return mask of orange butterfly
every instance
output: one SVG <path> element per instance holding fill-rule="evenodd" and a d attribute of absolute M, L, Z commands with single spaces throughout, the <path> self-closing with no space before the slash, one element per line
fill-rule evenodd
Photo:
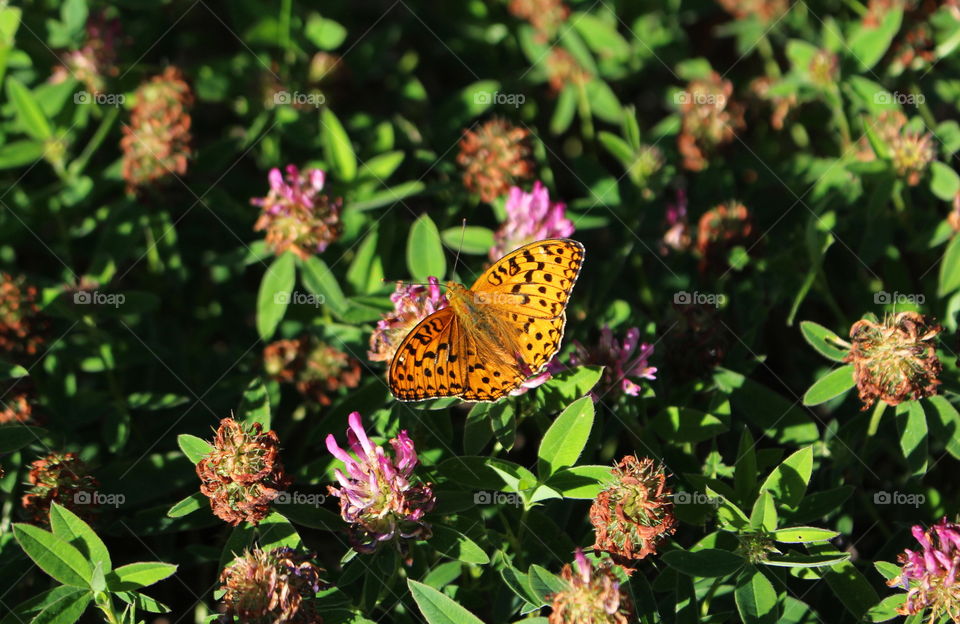
<path fill-rule="evenodd" d="M 559 349 L 565 326 L 565 310 L 570 293 L 579 275 L 584 255 L 584 245 L 571 239 L 549 239 L 530 243 L 504 256 L 485 271 L 469 289 L 455 282 L 447 282 L 449 306 L 424 318 L 401 342 L 391 362 L 388 378 L 391 391 L 400 401 L 417 401 L 432 398 L 456 396 L 466 401 L 495 401 L 519 387 L 527 378 L 541 371 Z"/>

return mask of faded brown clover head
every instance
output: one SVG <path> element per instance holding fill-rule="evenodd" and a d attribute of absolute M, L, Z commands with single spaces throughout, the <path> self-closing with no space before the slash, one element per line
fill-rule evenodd
<path fill-rule="evenodd" d="M 510 187 L 519 181 L 529 179 L 534 174 L 534 168 L 529 141 L 530 133 L 525 129 L 513 126 L 504 120 L 496 118 L 484 123 L 475 130 L 466 130 L 460 142 L 457 162 L 464 170 L 463 181 L 466 188 L 479 196 L 482 201 L 491 202 L 508 191 Z"/>
<path fill-rule="evenodd" d="M 72 511 L 82 518 L 88 521 L 95 515 L 97 510 L 92 504 L 93 494 L 99 485 L 97 479 L 90 474 L 87 465 L 74 453 L 51 453 L 31 463 L 27 479 L 30 487 L 23 496 L 21 503 L 31 523 L 41 526 L 49 526 L 49 514 L 52 503 L 57 503 Z"/>
<path fill-rule="evenodd" d="M 935 352 L 935 338 L 942 331 L 942 327 L 916 312 L 906 311 L 887 318 L 881 324 L 865 318 L 856 322 L 850 329 L 851 349 L 843 361 L 854 364 L 854 374 L 864 411 L 878 399 L 892 406 L 908 400 L 920 399 L 936 393 L 942 366 Z"/>
<path fill-rule="evenodd" d="M 211 509 L 216 516 L 233 525 L 246 521 L 257 525 L 269 512 L 270 503 L 293 481 L 285 472 L 279 460 L 279 440 L 274 430 L 263 433 L 259 422 L 246 426 L 228 417 L 221 421 L 212 445 L 214 450 L 197 463 L 196 470 L 201 482 L 200 491 L 210 499 Z"/>
<path fill-rule="evenodd" d="M 258 548 L 244 552 L 225 567 L 220 577 L 224 593 L 222 598 L 223 612 L 222 622 L 231 623 L 236 620 L 245 624 L 321 624 L 323 620 L 317 612 L 314 602 L 316 595 L 325 585 L 320 576 L 323 570 L 314 563 L 312 554 L 300 554 L 289 548 L 283 547 L 266 551 Z"/>
<path fill-rule="evenodd" d="M 635 562 L 656 553 L 659 545 L 676 530 L 676 519 L 673 513 L 672 491 L 667 484 L 664 467 L 647 458 L 640 459 L 629 454 L 613 467 L 614 484 L 598 495 L 590 509 L 590 518 L 595 530 L 595 550 L 607 552 L 617 562 L 629 570 Z"/>

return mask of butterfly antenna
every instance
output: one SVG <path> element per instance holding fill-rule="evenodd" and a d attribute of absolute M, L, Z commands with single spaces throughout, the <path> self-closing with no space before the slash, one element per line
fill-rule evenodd
<path fill-rule="evenodd" d="M 456 273 L 456 270 L 462 248 L 465 235 L 466 220 L 465 217 L 462 221 L 461 237 L 460 241 L 455 258 L 453 268 L 453 272 Z"/>

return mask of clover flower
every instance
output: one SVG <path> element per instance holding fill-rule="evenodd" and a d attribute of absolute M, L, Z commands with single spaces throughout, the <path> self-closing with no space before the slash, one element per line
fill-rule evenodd
<path fill-rule="evenodd" d="M 478 195 L 483 202 L 491 202 L 506 192 L 516 182 L 528 179 L 533 175 L 535 166 L 532 159 L 529 141 L 530 133 L 525 129 L 513 126 L 504 120 L 496 118 L 488 121 L 475 130 L 466 130 L 459 144 L 458 164 L 464 169 L 463 178 L 464 185 L 469 191 Z"/>
<path fill-rule="evenodd" d="M 495 261 L 507 254 L 531 242 L 551 238 L 566 238 L 574 233 L 574 224 L 566 216 L 566 207 L 564 203 L 550 201 L 549 191 L 540 181 L 536 181 L 531 192 L 527 193 L 518 187 L 512 187 L 509 192 L 505 206 L 507 217 L 495 234 L 495 243 L 489 253 L 490 259 Z"/>
<path fill-rule="evenodd" d="M 710 268 L 717 268 L 727 265 L 727 253 L 731 248 L 748 243 L 752 239 L 753 229 L 750 212 L 742 203 L 731 201 L 706 211 L 699 220 L 697 231 L 697 249 L 700 256 L 700 270 L 704 271 Z"/>
<path fill-rule="evenodd" d="M 534 28 L 538 41 L 545 42 L 555 37 L 561 27 L 568 19 L 570 10 L 562 0 L 510 0 L 508 7 L 509 12 L 517 18 L 528 21 Z"/>
<path fill-rule="evenodd" d="M 897 175 L 912 186 L 918 185 L 929 164 L 936 158 L 937 152 L 932 133 L 908 129 L 906 116 L 898 111 L 886 111 L 878 117 L 875 126 L 878 134 L 888 148 L 888 158 Z"/>
<path fill-rule="evenodd" d="M 678 189 L 676 197 L 676 201 L 667 205 L 664 221 L 665 232 L 661 239 L 660 251 L 662 255 L 667 255 L 670 250 L 677 251 L 686 251 L 691 246 L 691 239 L 687 211 L 687 201 L 686 192 L 682 189 Z"/>
<path fill-rule="evenodd" d="M 902 567 L 899 575 L 886 583 L 892 587 L 900 587 L 907 591 L 905 603 L 896 609 L 902 615 L 918 615 L 929 609 L 930 615 L 928 622 L 933 623 L 948 615 L 954 623 L 960 621 L 960 585 L 957 581 L 958 566 L 960 566 L 960 525 L 944 519 L 925 531 L 921 525 L 912 526 L 912 534 L 922 548 L 917 551 L 907 549 L 897 557 Z"/>
<path fill-rule="evenodd" d="M 244 624 L 321 624 L 323 620 L 318 613 L 314 601 L 317 593 L 326 586 L 319 576 L 325 571 L 314 563 L 314 555 L 298 553 L 291 548 L 281 547 L 266 551 L 259 548 L 246 551 L 225 567 L 220 576 L 221 588 L 224 593 L 221 599 L 223 614 L 220 621 L 226 624 L 234 622 L 235 618 Z"/>
<path fill-rule="evenodd" d="M 691 81 L 683 92 L 678 95 L 678 99 L 681 118 L 681 131 L 678 136 L 678 148 L 683 158 L 683 165 L 687 170 L 698 171 L 705 169 L 708 164 L 707 156 L 719 147 L 732 141 L 737 131 L 745 127 L 743 106 L 731 99 L 734 84 L 712 71 L 708 78 Z"/>
<path fill-rule="evenodd" d="M 129 191 L 133 192 L 145 187 L 186 173 L 188 160 L 191 156 L 191 118 L 188 112 L 193 103 L 193 96 L 179 69 L 168 66 L 163 73 L 141 84 L 136 90 L 130 124 L 124 125 L 121 145 L 123 152 L 122 170 Z"/>
<path fill-rule="evenodd" d="M 764 24 L 772 23 L 779 19 L 789 8 L 789 0 L 716 0 L 720 5 L 737 20 L 756 18 Z"/>
<path fill-rule="evenodd" d="M 858 320 L 850 329 L 851 347 L 843 361 L 854 364 L 854 374 L 863 410 L 867 409 L 878 399 L 890 405 L 897 405 L 903 401 L 920 399 L 936 393 L 942 366 L 935 352 L 935 338 L 942 330 L 941 326 L 928 320 L 917 312 L 907 311 L 886 318 L 882 324 L 866 319 Z"/>
<path fill-rule="evenodd" d="M 601 331 L 599 343 L 589 348 L 578 342 L 574 343 L 575 349 L 569 358 L 573 366 L 592 365 L 604 365 L 603 376 L 597 388 L 591 393 L 596 401 L 608 393 L 615 397 L 621 392 L 631 396 L 638 396 L 642 388 L 630 378 L 656 379 L 657 368 L 649 366 L 648 360 L 654 351 L 653 345 L 639 342 L 640 330 L 635 327 L 628 330 L 622 342 L 615 337 L 611 329 L 605 326 Z"/>
<path fill-rule="evenodd" d="M 361 376 L 360 363 L 356 359 L 333 346 L 319 340 L 311 334 L 300 338 L 276 341 L 266 346 L 263 353 L 264 363 L 267 374 L 278 382 L 294 384 L 301 395 L 324 406 L 331 405 L 331 397 L 340 387 L 351 388 L 357 387 Z"/>
<path fill-rule="evenodd" d="M 632 455 L 626 455 L 613 469 L 614 483 L 596 497 L 590 509 L 590 518 L 595 530 L 595 550 L 609 553 L 615 561 L 629 570 L 635 562 L 657 552 L 658 546 L 676 530 L 676 519 L 673 513 L 672 491 L 666 483 L 665 468 L 649 458 L 639 459 Z"/>
<path fill-rule="evenodd" d="M 566 86 L 571 85 L 578 87 L 582 87 L 592 79 L 590 72 L 582 66 L 568 50 L 559 46 L 555 46 L 550 49 L 545 62 L 546 71 L 551 92 L 556 95 L 560 93 Z"/>
<path fill-rule="evenodd" d="M 430 276 L 428 280 L 429 286 L 415 285 L 405 285 L 398 281 L 395 291 L 390 297 L 394 307 L 394 311 L 383 316 L 371 336 L 368 357 L 371 361 L 381 361 L 390 362 L 400 344 L 412 328 L 427 316 L 440 309 L 447 307 L 448 303 L 447 297 L 441 293 L 439 282 L 436 277 Z"/>
<path fill-rule="evenodd" d="M 196 464 L 196 471 L 201 481 L 200 491 L 210 499 L 212 512 L 218 517 L 235 526 L 245 521 L 255 525 L 268 515 L 271 501 L 278 497 L 292 482 L 279 460 L 279 442 L 275 431 L 262 432 L 262 426 L 258 423 L 246 426 L 229 417 L 221 421 L 212 444 L 213 450 Z"/>
<path fill-rule="evenodd" d="M 581 549 L 576 548 L 574 565 L 565 564 L 560 575 L 565 587 L 550 597 L 552 611 L 548 619 L 549 624 L 626 624 L 632 621 L 633 613 L 633 604 L 628 594 L 621 586 L 621 582 L 608 561 L 596 564 L 588 560 Z"/>
<path fill-rule="evenodd" d="M 775 83 L 775 79 L 768 76 L 760 76 L 749 83 L 749 91 L 758 98 L 769 102 L 772 108 L 770 120 L 771 127 L 778 131 L 783 129 L 786 118 L 792 109 L 798 106 L 799 100 L 795 92 L 785 95 L 771 93 L 771 89 Z"/>
<path fill-rule="evenodd" d="M 321 253 L 342 234 L 341 211 L 342 203 L 340 199 L 333 200 L 322 192 L 326 179 L 325 173 L 318 168 L 302 172 L 292 163 L 286 167 L 285 177 L 277 167 L 269 172 L 270 191 L 266 197 L 252 199 L 251 204 L 261 207 L 262 212 L 254 227 L 254 231 L 266 231 L 266 241 L 277 256 L 289 250 L 305 259 L 316 253 Z"/>
<path fill-rule="evenodd" d="M 74 453 L 58 453 L 54 452 L 32 462 L 27 478 L 30 487 L 22 497 L 21 504 L 30 522 L 40 526 L 49 526 L 49 514 L 52 503 L 56 503 L 72 511 L 85 520 L 90 521 L 96 513 L 96 508 L 91 505 L 94 493 L 99 486 L 99 482 L 89 472 L 87 465 Z"/>
<path fill-rule="evenodd" d="M 4 382 L 0 382 L 0 421 L 0 425 L 16 423 L 21 424 L 37 424 L 39 420 L 36 410 L 36 390 L 28 378 L 17 378 Z"/>
<path fill-rule="evenodd" d="M 25 363 L 28 356 L 35 356 L 45 341 L 44 336 L 46 321 L 39 313 L 39 306 L 37 305 L 38 291 L 36 287 L 28 284 L 23 276 L 14 277 L 6 273 L 0 273 L 0 353 L 18 363 Z"/>
<path fill-rule="evenodd" d="M 422 518 L 434 507 L 435 499 L 429 483 L 418 483 L 413 475 L 418 459 L 413 443 L 405 430 L 389 441 L 393 451 L 393 458 L 387 458 L 383 447 L 373 444 L 365 432 L 358 411 L 348 416 L 349 427 L 347 431 L 349 447 L 355 458 L 341 448 L 332 434 L 326 437 L 326 446 L 330 453 L 344 464 L 346 474 L 338 468 L 335 472 L 340 488 L 329 486 L 329 493 L 340 498 L 342 518 L 350 525 L 350 541 L 354 548 L 360 553 L 372 553 L 385 541 L 395 541 L 399 547 L 401 539 L 428 539 L 431 534 L 430 525 Z"/>
<path fill-rule="evenodd" d="M 117 45 L 121 32 L 120 22 L 117 18 L 108 19 L 101 11 L 93 13 L 88 17 L 85 27 L 86 34 L 84 42 L 79 49 L 66 52 L 61 56 L 61 65 L 54 69 L 50 81 L 55 84 L 63 82 L 72 76 L 78 81 L 91 93 L 100 93 L 105 89 L 106 78 L 114 76 L 119 72 L 115 64 L 117 55 Z"/>

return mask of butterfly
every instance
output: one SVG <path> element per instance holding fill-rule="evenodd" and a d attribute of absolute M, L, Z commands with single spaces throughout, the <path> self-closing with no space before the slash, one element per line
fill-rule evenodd
<path fill-rule="evenodd" d="M 582 243 L 568 239 L 548 239 L 530 243 L 508 254 L 489 267 L 469 289 L 453 281 L 446 283 L 449 305 L 427 316 L 403 339 L 392 360 L 388 375 L 389 386 L 394 396 L 402 402 L 444 397 L 459 397 L 466 401 L 496 401 L 517 388 L 529 377 L 541 371 L 559 350 L 565 327 L 567 302 L 579 275 L 585 252 Z"/>

